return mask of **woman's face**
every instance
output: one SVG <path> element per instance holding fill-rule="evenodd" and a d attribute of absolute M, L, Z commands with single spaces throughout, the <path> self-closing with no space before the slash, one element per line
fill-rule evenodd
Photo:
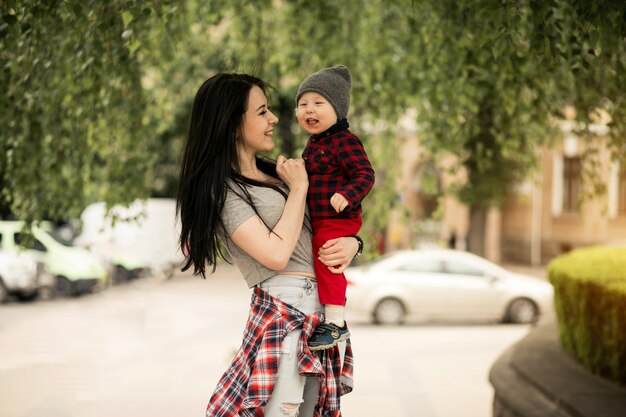
<path fill-rule="evenodd" d="M 262 90 L 257 86 L 253 86 L 249 95 L 247 109 L 243 119 L 242 132 L 243 152 L 255 154 L 262 152 L 270 152 L 275 146 L 273 139 L 273 134 L 274 128 L 278 121 L 278 119 L 270 110 L 265 96 Z"/>

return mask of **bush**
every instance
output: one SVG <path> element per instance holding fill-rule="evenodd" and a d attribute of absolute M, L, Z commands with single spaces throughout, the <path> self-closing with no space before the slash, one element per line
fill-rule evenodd
<path fill-rule="evenodd" d="M 549 279 L 555 290 L 555 306 L 559 324 L 560 340 L 563 347 L 593 372 L 626 384 L 626 248 L 591 247 L 577 250 L 557 258 L 548 265 Z"/>

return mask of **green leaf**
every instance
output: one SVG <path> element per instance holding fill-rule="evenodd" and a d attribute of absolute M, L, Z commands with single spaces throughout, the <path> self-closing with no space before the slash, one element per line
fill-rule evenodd
<path fill-rule="evenodd" d="M 502 54 L 504 51 L 506 47 L 506 42 L 505 38 L 501 37 L 500 36 L 495 42 L 492 48 L 493 57 L 497 60 Z"/>

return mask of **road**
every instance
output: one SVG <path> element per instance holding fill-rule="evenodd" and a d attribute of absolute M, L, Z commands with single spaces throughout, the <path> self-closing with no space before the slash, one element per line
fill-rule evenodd
<path fill-rule="evenodd" d="M 4 417 L 97 417 L 111 416 L 156 417 L 203 416 L 207 400 L 234 353 L 244 328 L 250 294 L 238 272 L 227 264 L 206 280 L 180 274 L 172 279 L 147 278 L 76 299 L 58 299 L 25 304 L 15 303 L 0 306 L 0 415 Z M 398 417 L 491 417 L 492 389 L 487 379 L 490 366 L 499 355 L 528 332 L 529 326 L 505 325 L 412 325 L 382 328 L 362 322 L 350 322 L 355 360 L 355 390 L 343 398 L 342 407 L 344 417 L 375 417 L 383 415 Z"/>

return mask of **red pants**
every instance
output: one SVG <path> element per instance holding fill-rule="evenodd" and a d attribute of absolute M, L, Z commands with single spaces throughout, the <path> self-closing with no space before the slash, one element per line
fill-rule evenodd
<path fill-rule="evenodd" d="M 360 217 L 355 219 L 320 219 L 312 221 L 313 236 L 312 243 L 315 273 L 317 278 L 319 299 L 321 304 L 345 305 L 345 298 L 347 283 L 344 273 L 335 274 L 330 271 L 327 266 L 322 263 L 318 260 L 318 252 L 320 247 L 327 241 L 331 239 L 358 234 L 362 224 L 362 220 Z"/>

